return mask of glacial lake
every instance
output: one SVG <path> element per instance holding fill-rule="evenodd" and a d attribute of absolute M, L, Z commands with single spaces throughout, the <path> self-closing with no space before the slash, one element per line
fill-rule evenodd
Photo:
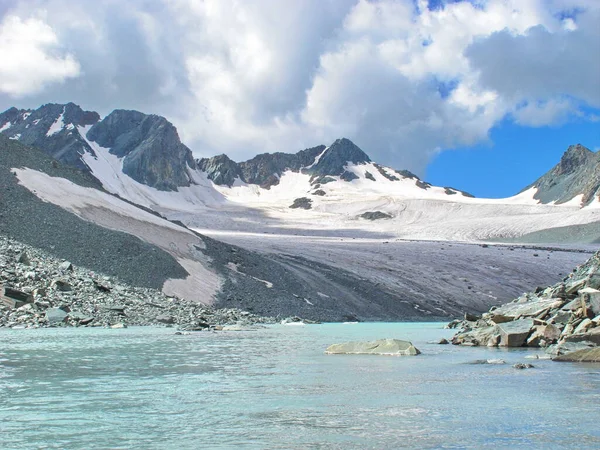
<path fill-rule="evenodd" d="M 255 331 L 179 334 L 170 328 L 0 330 L 0 447 L 4 449 L 247 449 L 265 449 L 528 448 L 600 448 L 600 364 L 577 364 L 525 359 L 526 355 L 543 353 L 537 350 L 472 348 L 427 343 L 454 334 L 439 323 L 366 323 L 299 326 L 273 326 Z M 372 340 L 385 337 L 411 340 L 424 354 L 414 357 L 324 355 L 328 344 L 353 340 Z M 503 358 L 507 365 L 469 365 L 469 360 Z M 531 362 L 534 368 L 520 371 L 511 366 L 518 362 Z"/>

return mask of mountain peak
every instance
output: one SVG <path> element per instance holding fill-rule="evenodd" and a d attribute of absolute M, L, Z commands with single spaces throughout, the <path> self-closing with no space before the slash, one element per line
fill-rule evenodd
<path fill-rule="evenodd" d="M 596 196 L 600 186 L 600 153 L 595 153 L 581 144 L 569 146 L 558 164 L 528 187 L 524 188 L 526 190 L 534 186 L 537 190 L 534 197 L 544 203 L 556 202 L 558 204 L 567 202 L 580 195 L 582 196 L 582 206 L 589 204 Z"/>
<path fill-rule="evenodd" d="M 578 144 L 569 146 L 567 150 L 563 155 L 559 163 L 556 168 L 557 170 L 557 175 L 571 173 L 576 170 L 581 166 L 590 162 L 591 158 L 593 158 L 594 154 L 591 150 L 580 144 Z"/>
<path fill-rule="evenodd" d="M 210 158 L 204 158 L 196 160 L 196 164 L 198 169 L 206 173 L 208 178 L 218 185 L 226 185 L 231 187 L 235 181 L 236 178 L 243 179 L 242 171 L 237 163 L 232 160 L 225 154 L 221 154 Z"/>
<path fill-rule="evenodd" d="M 341 175 L 345 172 L 345 168 L 349 163 L 360 164 L 371 162 L 369 156 L 351 141 L 346 138 L 340 138 L 335 141 L 326 150 L 315 165 L 306 171 L 312 175 L 321 176 L 337 176 Z"/>

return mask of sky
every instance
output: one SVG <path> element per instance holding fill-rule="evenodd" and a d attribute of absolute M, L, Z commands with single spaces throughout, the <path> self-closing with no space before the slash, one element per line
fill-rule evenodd
<path fill-rule="evenodd" d="M 557 163 L 569 144 L 581 143 L 594 151 L 600 149 L 600 3 L 594 0 L 209 0 L 0 0 L 0 107 L 36 108 L 43 104 L 72 102 L 105 115 L 116 109 L 134 109 L 164 116 L 177 126 L 182 141 L 199 157 L 225 153 L 239 162 L 260 153 L 278 151 L 293 152 L 347 136 L 376 161 L 395 168 L 411 170 L 433 184 L 460 188 L 478 196 L 501 197 L 515 194 Z"/>

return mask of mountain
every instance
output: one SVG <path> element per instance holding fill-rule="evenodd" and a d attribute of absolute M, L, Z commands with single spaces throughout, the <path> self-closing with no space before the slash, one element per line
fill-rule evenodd
<path fill-rule="evenodd" d="M 536 189 L 534 198 L 545 204 L 553 202 L 557 204 L 562 204 L 576 199 L 581 206 L 588 205 L 600 196 L 600 152 L 595 153 L 580 144 L 569 146 L 557 165 L 533 183 L 525 188 L 522 192 L 532 188 Z"/>
<path fill-rule="evenodd" d="M 47 104 L 35 110 L 20 110 L 12 108 L 0 114 L 0 132 L 10 138 L 41 149 L 59 161 L 86 171 L 91 171 L 86 157 L 98 158 L 97 151 L 99 147 L 108 148 L 109 153 L 121 159 L 121 170 L 137 182 L 164 191 L 174 191 L 179 187 L 191 185 L 188 169 L 195 169 L 195 162 L 191 152 L 180 140 L 174 126 L 164 118 L 156 115 L 147 115 L 136 111 L 116 110 L 101 120 L 97 113 L 83 110 L 72 102 L 64 105 L 56 104 Z"/>
<path fill-rule="evenodd" d="M 434 241 L 510 240 L 534 232 L 563 229 L 567 235 L 574 226 L 586 227 L 583 233 L 590 242 L 600 237 L 598 208 L 569 205 L 538 204 L 531 190 L 509 199 L 477 199 L 454 188 L 433 186 L 408 172 L 379 165 L 347 138 L 294 153 L 263 154 L 238 164 L 225 155 L 193 161 L 190 150 L 181 143 L 174 126 L 162 117 L 118 109 L 104 118 L 68 105 L 46 105 L 34 111 L 11 109 L 0 115 L 0 164 L 2 179 L 0 187 L 0 232 L 86 267 L 151 287 L 159 287 L 166 293 L 225 307 L 238 307 L 266 315 L 297 315 L 318 320 L 386 320 L 437 317 L 484 310 L 536 284 L 547 283 L 580 258 L 577 253 L 559 252 L 540 259 L 535 250 L 514 251 L 469 244 L 445 244 Z M 32 139 L 33 146 L 23 145 L 24 139 Z M 553 233 L 550 242 L 560 242 Z"/>
<path fill-rule="evenodd" d="M 94 153 L 78 131 L 78 127 L 86 127 L 96 123 L 101 119 L 97 113 L 83 110 L 72 102 L 64 105 L 54 104 L 47 104 L 35 110 L 19 110 L 13 107 L 0 114 L 0 132 L 12 139 L 18 140 L 22 143 L 40 148 L 57 160 L 86 171 L 86 166 L 81 157 L 85 152 Z"/>

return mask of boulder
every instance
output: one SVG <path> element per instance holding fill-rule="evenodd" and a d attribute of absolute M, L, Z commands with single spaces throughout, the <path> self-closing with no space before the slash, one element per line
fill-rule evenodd
<path fill-rule="evenodd" d="M 553 359 L 554 361 L 571 362 L 600 362 L 600 347 L 595 347 L 591 348 L 588 348 L 576 350 L 562 355 L 560 355 Z"/>
<path fill-rule="evenodd" d="M 156 320 L 157 322 L 167 324 L 173 324 L 175 321 L 173 317 L 171 315 L 167 314 L 162 314 L 158 316 L 157 315 Z"/>
<path fill-rule="evenodd" d="M 56 289 L 60 291 L 67 292 L 72 290 L 72 288 L 71 284 L 64 280 L 58 279 L 59 280 L 55 280 L 52 284 Z"/>
<path fill-rule="evenodd" d="M 411 342 L 395 339 L 383 339 L 369 342 L 350 342 L 330 345 L 325 352 L 327 354 L 362 354 L 379 355 L 402 356 L 413 356 L 421 353 Z"/>
<path fill-rule="evenodd" d="M 533 368 L 535 367 L 531 364 L 527 363 L 517 363 L 513 365 L 514 368 L 522 370 L 522 369 L 526 369 Z"/>
<path fill-rule="evenodd" d="M 69 261 L 65 261 L 59 265 L 59 269 L 62 271 L 73 271 L 73 265 Z"/>
<path fill-rule="evenodd" d="M 534 324 L 533 319 L 520 319 L 518 320 L 497 325 L 500 332 L 501 339 L 499 345 L 509 347 L 520 347 L 524 345 L 531 330 Z"/>
<path fill-rule="evenodd" d="M 558 356 L 579 350 L 591 348 L 596 347 L 593 343 L 585 341 L 578 342 L 564 342 L 550 346 L 546 349 L 546 353 L 554 357 Z"/>
<path fill-rule="evenodd" d="M 494 315 L 498 315 L 515 318 L 520 317 L 535 317 L 546 310 L 562 307 L 565 301 L 559 298 L 541 299 L 535 297 L 531 300 L 520 301 L 516 303 L 509 303 L 501 306 L 494 311 Z"/>
<path fill-rule="evenodd" d="M 45 316 L 48 323 L 50 325 L 62 323 L 66 321 L 68 314 L 67 312 L 60 308 L 50 308 L 45 311 Z"/>
<path fill-rule="evenodd" d="M 586 341 L 592 343 L 596 345 L 600 345 L 600 328 L 594 328 L 589 331 L 584 333 L 572 334 L 563 338 L 563 342 L 581 342 Z"/>
<path fill-rule="evenodd" d="M 11 308 L 19 308 L 24 305 L 33 302 L 33 296 L 29 293 L 25 292 L 6 286 L 2 287 L 0 284 L 0 303 L 5 305 Z"/>

